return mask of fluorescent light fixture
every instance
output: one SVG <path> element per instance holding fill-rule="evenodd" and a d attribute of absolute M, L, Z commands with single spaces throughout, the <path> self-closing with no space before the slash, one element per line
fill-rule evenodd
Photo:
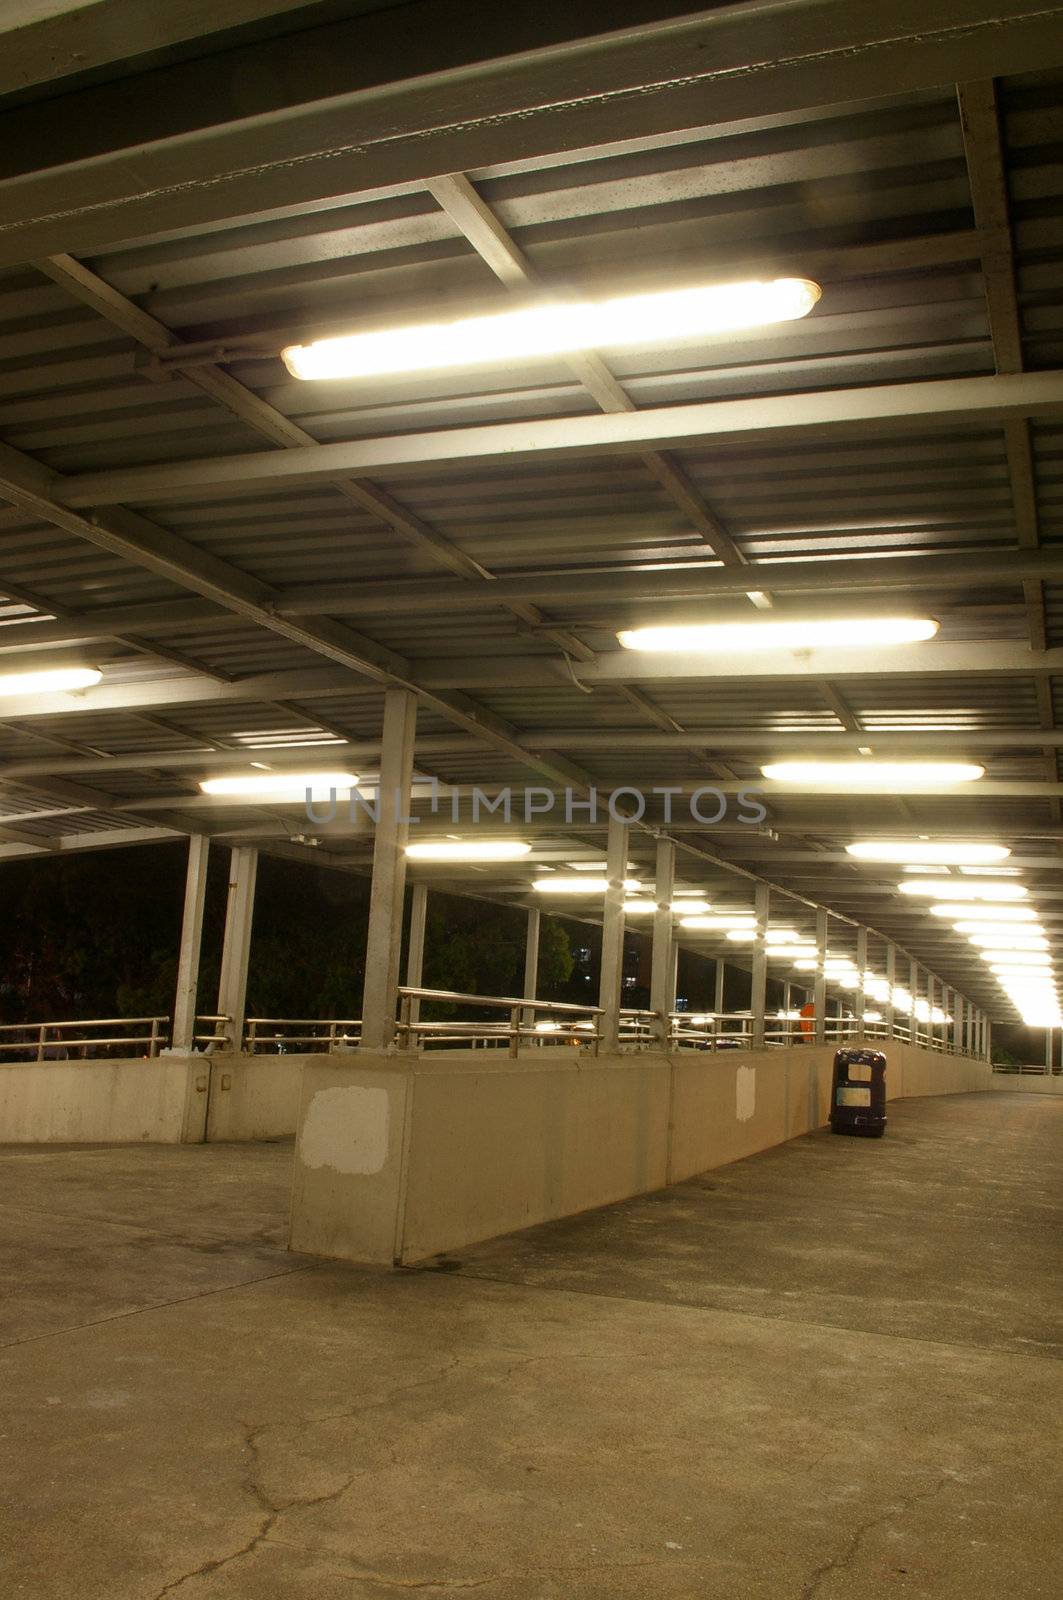
<path fill-rule="evenodd" d="M 765 934 L 765 944 L 779 948 L 784 946 L 789 947 L 799 942 L 799 937 L 794 930 L 768 928 Z M 756 927 L 744 927 L 730 930 L 727 935 L 728 940 L 735 943 L 752 942 L 756 939 Z"/>
<path fill-rule="evenodd" d="M 949 762 L 896 762 L 869 760 L 839 762 L 811 760 L 773 762 L 761 766 L 762 775 L 769 780 L 784 783 L 818 785 L 835 784 L 843 788 L 878 789 L 885 793 L 970 782 L 982 778 L 985 768 L 973 763 Z"/>
<path fill-rule="evenodd" d="M 868 1010 L 863 1013 L 862 1020 L 866 1023 L 875 1023 L 883 1021 L 882 1013 L 875 1010 Z"/>
<path fill-rule="evenodd" d="M 680 924 L 682 928 L 700 931 L 721 931 L 756 928 L 754 918 L 750 915 L 725 915 L 707 916 L 683 915 Z"/>
<path fill-rule="evenodd" d="M 657 901 L 647 898 L 633 898 L 624 901 L 625 914 L 651 914 L 657 910 Z M 709 902 L 694 900 L 671 901 L 670 910 L 674 913 L 684 913 L 697 914 L 710 911 Z"/>
<path fill-rule="evenodd" d="M 1039 930 L 1030 930 L 1025 932 L 1002 929 L 983 931 L 968 934 L 968 942 L 985 950 L 996 949 L 1048 949 L 1047 937 Z"/>
<path fill-rule="evenodd" d="M 996 863 L 1006 859 L 1011 853 L 1010 848 L 995 844 L 952 841 L 908 840 L 865 840 L 846 845 L 846 853 L 859 860 L 896 864 L 971 865 Z"/>
<path fill-rule="evenodd" d="M 960 872 L 966 876 L 1017 877 L 1020 873 L 1020 868 L 1012 866 L 1005 867 L 995 866 L 984 866 L 972 865 L 970 866 L 961 866 Z"/>
<path fill-rule="evenodd" d="M 765 282 L 749 281 L 617 297 L 601 301 L 552 301 L 500 313 L 324 339 L 283 349 L 280 356 L 296 379 L 319 381 L 460 368 L 588 350 L 677 341 L 802 318 L 820 298 L 820 286 L 804 278 L 781 278 Z"/>
<path fill-rule="evenodd" d="M 66 667 L 5 674 L 0 675 L 0 696 L 10 697 L 81 690 L 97 684 L 102 679 L 102 672 L 96 668 L 82 667 Z"/>
<path fill-rule="evenodd" d="M 582 895 L 604 894 L 608 890 L 609 880 L 604 877 L 558 875 L 535 880 L 531 886 L 537 891 L 547 893 Z M 644 886 L 636 880 L 624 879 L 623 888 L 628 891 L 641 891 Z"/>
<path fill-rule="evenodd" d="M 970 925 L 959 929 L 964 932 L 977 931 L 978 927 L 999 922 L 1020 923 L 1037 922 L 1037 914 L 1033 908 L 1027 906 L 995 905 L 979 905 L 975 906 L 949 901 L 935 903 L 928 908 L 932 916 L 948 919 L 970 919 Z"/>
<path fill-rule="evenodd" d="M 937 900 L 1001 902 L 1022 900 L 1027 897 L 1028 891 L 1023 885 L 1012 882 L 971 882 L 951 879 L 946 883 L 936 880 L 911 879 L 901 882 L 898 887 L 900 893 L 912 896 L 926 896 Z"/>
<path fill-rule="evenodd" d="M 606 864 L 604 857 L 596 860 L 576 861 L 567 862 L 567 866 L 573 871 L 594 873 L 600 876 L 604 872 Z M 635 864 L 629 860 L 627 864 L 627 871 L 635 870 Z"/>
<path fill-rule="evenodd" d="M 302 802 L 309 790 L 315 797 L 325 795 L 331 791 L 348 792 L 359 783 L 358 775 L 346 772 L 324 771 L 303 772 L 264 772 L 251 775 L 213 778 L 201 781 L 199 787 L 204 794 L 220 797 L 279 800 L 289 802 Z"/>
<path fill-rule="evenodd" d="M 527 855 L 532 847 L 530 843 L 522 841 L 490 840 L 439 840 L 418 842 L 406 846 L 405 853 L 408 859 L 417 861 L 440 862 L 502 862 L 519 859 Z"/>
<path fill-rule="evenodd" d="M 940 627 L 933 619 L 905 616 L 843 618 L 652 626 L 621 631 L 616 634 L 623 649 L 657 653 L 726 654 L 767 650 L 804 650 L 819 648 L 897 645 L 931 639 Z"/>

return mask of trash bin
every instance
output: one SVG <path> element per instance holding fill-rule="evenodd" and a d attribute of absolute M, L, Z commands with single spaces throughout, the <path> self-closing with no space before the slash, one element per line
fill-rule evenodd
<path fill-rule="evenodd" d="M 877 1137 L 884 1135 L 886 1124 L 886 1090 L 885 1081 L 886 1059 L 881 1052 L 868 1049 L 844 1048 L 836 1052 L 834 1059 L 830 1119 L 832 1132 Z"/>

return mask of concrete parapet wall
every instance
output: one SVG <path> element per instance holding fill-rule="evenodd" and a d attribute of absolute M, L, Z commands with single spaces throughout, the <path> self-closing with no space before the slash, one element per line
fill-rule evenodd
<path fill-rule="evenodd" d="M 427 1057 L 362 1053 L 305 1058 L 293 1195 L 291 1247 L 309 1253 L 373 1262 L 412 1262 L 493 1236 L 642 1193 L 770 1147 L 827 1122 L 834 1046 L 738 1052 L 583 1056 L 564 1048 L 531 1050 L 515 1061 L 487 1051 L 442 1052 Z M 987 1063 L 937 1054 L 895 1041 L 886 1049 L 890 1098 L 988 1089 L 991 1075 Z"/>
<path fill-rule="evenodd" d="M 22 1062 L 0 1064 L 0 1143 L 169 1143 L 194 1142 L 202 1138 L 207 1106 L 208 1069 L 203 1057 L 165 1056 L 154 1059 Z"/>
<path fill-rule="evenodd" d="M 988 1087 L 993 1090 L 1042 1094 L 1063 1094 L 1063 1075 L 1003 1073 L 993 1073 Z"/>
<path fill-rule="evenodd" d="M 298 1123 L 303 1066 L 307 1060 L 321 1061 L 321 1056 L 216 1054 L 202 1059 L 209 1062 L 210 1084 L 206 1137 L 209 1142 L 262 1140 L 294 1135 Z"/>

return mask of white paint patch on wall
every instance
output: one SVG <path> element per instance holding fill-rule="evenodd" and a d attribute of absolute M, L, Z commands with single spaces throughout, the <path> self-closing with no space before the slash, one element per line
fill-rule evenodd
<path fill-rule="evenodd" d="M 300 1159 L 308 1168 L 328 1167 L 343 1174 L 368 1176 L 379 1173 L 385 1165 L 388 1149 L 389 1099 L 387 1090 L 381 1087 L 347 1086 L 320 1090 L 314 1095 L 307 1112 L 300 1139 Z"/>
<path fill-rule="evenodd" d="M 751 1120 L 755 1113 L 756 1095 L 756 1067 L 743 1065 L 738 1067 L 736 1073 L 736 1117 L 739 1122 L 745 1122 Z"/>

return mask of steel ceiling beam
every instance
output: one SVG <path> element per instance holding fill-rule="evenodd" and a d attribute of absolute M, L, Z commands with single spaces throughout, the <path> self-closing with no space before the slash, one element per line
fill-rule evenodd
<path fill-rule="evenodd" d="M 931 642 L 888 649 L 838 649 L 721 656 L 688 654 L 654 655 L 620 649 L 574 669 L 580 681 L 586 685 L 678 681 L 818 681 L 828 675 L 834 681 L 853 678 L 980 674 L 1037 676 L 1063 674 L 1063 647 L 1037 653 L 1021 644 Z M 481 658 L 454 658 L 422 665 L 422 681 L 440 690 L 536 686 L 549 687 L 570 679 L 569 673 L 545 656 L 497 656 L 488 661 Z"/>
<path fill-rule="evenodd" d="M 271 452 L 235 455 L 71 475 L 54 483 L 55 498 L 66 507 L 108 506 L 127 501 L 161 503 L 237 494 L 279 483 L 311 482 L 459 463 L 570 458 L 636 452 L 673 446 L 818 433 L 866 433 L 872 424 L 891 430 L 909 425 L 945 427 L 957 421 L 995 423 L 1013 416 L 1055 417 L 1063 413 L 1063 370 L 947 379 L 658 407 L 646 412 L 571 416 L 380 437 Z"/>
<path fill-rule="evenodd" d="M 540 604 L 593 607 L 642 601 L 648 604 L 731 599 L 744 594 L 749 575 L 711 562 L 683 561 L 612 568 L 579 566 L 500 577 L 482 589 L 462 588 L 445 580 L 417 578 L 293 586 L 280 591 L 278 603 L 284 615 L 335 614 L 395 616 L 452 612 L 458 603 L 485 611 L 518 594 Z M 825 573 L 829 570 L 831 595 L 889 592 L 922 593 L 932 589 L 977 590 L 987 583 L 1018 585 L 1025 576 L 1063 579 L 1063 546 L 1035 550 L 959 548 L 945 554 L 837 559 L 826 565 L 819 559 L 759 563 L 774 594 L 823 596 Z"/>
<path fill-rule="evenodd" d="M 114 503 L 88 518 L 66 509 L 54 498 L 64 479 L 11 448 L 0 444 L 0 495 L 24 512 L 165 578 L 340 665 L 356 674 L 384 686 L 400 686 L 416 692 L 424 703 L 514 760 L 524 763 L 553 780 L 584 788 L 591 780 L 573 763 L 531 753 L 520 745 L 518 732 L 505 721 L 462 696 L 423 689 L 404 658 L 328 618 L 312 624 L 294 623 L 276 613 L 276 594 L 268 585 L 133 511 Z M 10 717 L 21 715 L 13 702 L 7 710 Z"/>
<path fill-rule="evenodd" d="M 0 96 L 47 84 L 63 87 L 60 80 L 191 41 L 203 41 L 223 31 L 257 23 L 305 7 L 308 0 L 181 0 L 181 5 L 145 7 L 144 0 L 6 0 L 0 19 Z"/>
<path fill-rule="evenodd" d="M 945 82 L 1039 69 L 1057 56 L 1060 8 L 1040 0 L 939 0 L 931 10 L 914 0 L 817 0 L 732 6 L 674 17 L 674 6 L 643 0 L 582 0 L 523 12 L 516 33 L 512 11 L 489 0 L 423 0 L 403 8 L 401 28 L 387 10 L 157 70 L 64 97 L 61 118 L 23 106 L 7 118 L 7 150 L 20 153 L 22 165 L 0 189 L 0 267 L 67 249 L 85 255 L 133 237 L 545 154 L 684 129 L 817 106 L 938 87 Z"/>

